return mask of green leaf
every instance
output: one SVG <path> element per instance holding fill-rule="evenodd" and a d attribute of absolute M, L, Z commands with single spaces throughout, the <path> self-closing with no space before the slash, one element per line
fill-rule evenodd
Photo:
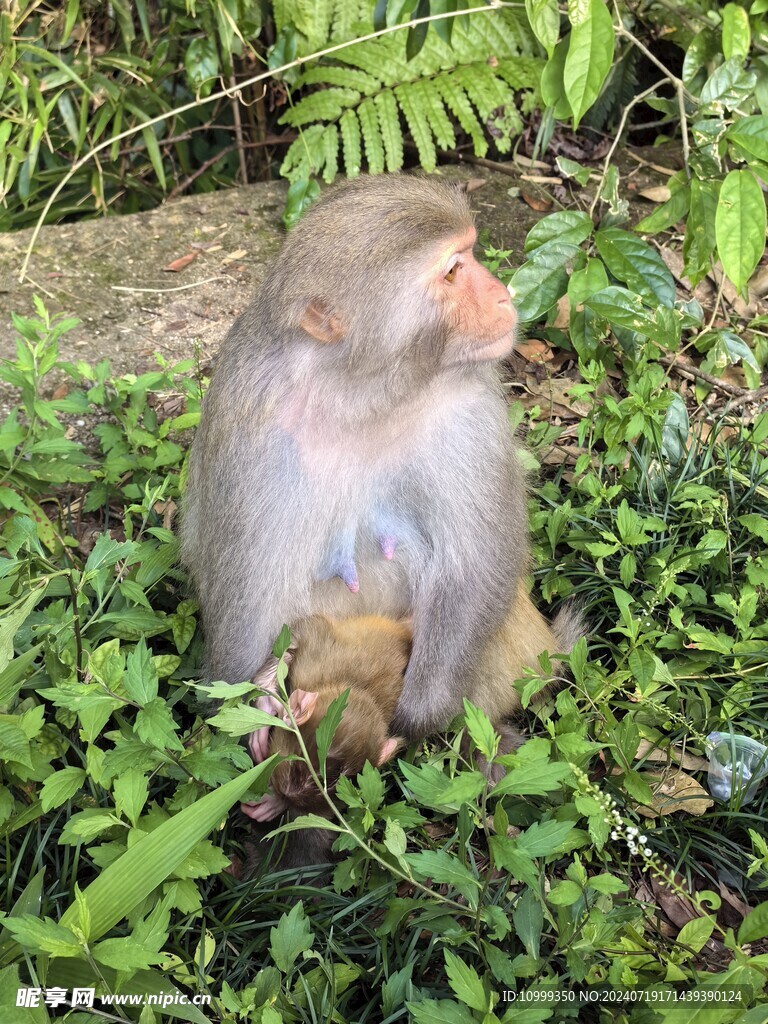
<path fill-rule="evenodd" d="M 613 61 L 614 33 L 610 10 L 603 0 L 586 0 L 584 6 L 589 15 L 573 25 L 568 52 L 564 62 L 563 79 L 565 91 L 573 113 L 574 128 L 578 127 L 583 116 L 596 100 Z"/>
<path fill-rule="evenodd" d="M 293 227 L 303 214 L 320 195 L 320 186 L 316 181 L 307 179 L 299 179 L 292 182 L 289 187 L 286 199 L 286 204 L 282 219 L 287 228 Z"/>
<path fill-rule="evenodd" d="M 678 945 L 690 947 L 690 951 L 686 951 L 688 958 L 701 950 L 712 934 L 715 924 L 715 918 L 706 916 L 692 919 L 683 926 L 677 936 L 676 941 Z"/>
<path fill-rule="evenodd" d="M 711 179 L 703 181 L 693 176 L 690 186 L 690 214 L 686 225 L 683 249 L 684 270 L 694 287 L 710 272 L 710 261 L 716 246 L 715 222 L 718 198 L 721 185 L 720 181 Z"/>
<path fill-rule="evenodd" d="M 219 825 L 229 810 L 263 775 L 271 771 L 275 761 L 273 756 L 216 790 L 202 797 L 137 841 L 123 854 L 102 871 L 83 893 L 91 914 L 91 936 L 95 941 L 122 920 L 158 886 L 168 878 L 194 850 L 195 846 Z M 65 928 L 76 923 L 78 910 L 73 903 L 64 914 L 60 922 Z"/>
<path fill-rule="evenodd" d="M 565 210 L 556 212 L 541 219 L 527 234 L 524 247 L 526 252 L 531 258 L 535 258 L 535 250 L 553 241 L 578 246 L 592 234 L 593 228 L 592 220 L 587 214 L 580 211 Z"/>
<path fill-rule="evenodd" d="M 147 948 L 129 937 L 107 939 L 90 948 L 93 956 L 96 961 L 114 969 L 122 971 L 132 971 L 149 967 L 152 964 L 161 963 L 165 958 L 165 954 Z"/>
<path fill-rule="evenodd" d="M 754 174 L 749 170 L 733 170 L 726 176 L 720 191 L 717 208 L 715 225 L 718 251 L 725 273 L 739 290 L 743 289 L 754 271 L 764 251 L 766 227 L 766 205 L 761 188 Z"/>
<path fill-rule="evenodd" d="M 737 119 L 728 129 L 725 137 L 739 152 L 744 159 L 768 163 L 768 116 L 749 116 Z"/>
<path fill-rule="evenodd" d="M 158 678 L 145 639 L 142 637 L 127 657 L 124 685 L 128 696 L 142 708 L 158 696 Z"/>
<path fill-rule="evenodd" d="M 148 780 L 144 773 L 137 769 L 130 769 L 115 779 L 113 786 L 116 810 L 118 814 L 125 814 L 135 828 L 137 826 L 139 817 L 148 799 Z"/>
<path fill-rule="evenodd" d="M 13 642 L 16 634 L 46 592 L 47 581 L 43 586 L 39 586 L 27 594 L 25 598 L 4 612 L 0 620 L 0 672 L 4 671 L 11 661 L 14 654 Z"/>
<path fill-rule="evenodd" d="M 735 58 L 742 60 L 746 59 L 749 53 L 751 38 L 749 19 L 747 12 L 743 7 L 735 3 L 727 3 L 722 10 L 722 43 L 723 53 L 726 59 Z"/>
<path fill-rule="evenodd" d="M 67 767 L 56 772 L 44 781 L 40 795 L 42 808 L 44 812 L 63 805 L 81 788 L 86 777 L 85 770 L 74 767 Z"/>
<path fill-rule="evenodd" d="M 336 731 L 342 719 L 349 698 L 350 690 L 348 689 L 333 700 L 318 726 L 316 732 L 316 739 L 321 776 L 324 772 L 327 755 Z"/>
<path fill-rule="evenodd" d="M 231 708 L 224 708 L 209 719 L 209 723 L 231 736 L 243 736 L 263 727 L 273 727 L 287 729 L 293 728 L 281 718 L 247 705 L 241 704 Z"/>
<path fill-rule="evenodd" d="M 411 1024 L 476 1024 L 476 1019 L 467 1008 L 460 1004 L 451 1000 L 420 999 L 417 1001 L 405 1003 L 410 1015 Z"/>
<path fill-rule="evenodd" d="M 596 232 L 595 244 L 609 271 L 617 278 L 638 294 L 650 305 L 662 304 L 670 307 L 674 305 L 675 295 L 675 281 L 659 253 L 632 233 L 616 228 L 607 228 Z"/>
<path fill-rule="evenodd" d="M 434 883 L 447 885 L 462 895 L 473 909 L 476 905 L 481 882 L 455 857 L 442 850 L 437 851 L 424 851 L 412 854 L 406 854 L 404 858 L 418 878 L 425 880 L 431 878 Z"/>
<path fill-rule="evenodd" d="M 42 919 L 27 914 L 17 917 L 8 917 L 3 920 L 4 926 L 26 950 L 36 953 L 46 953 L 56 957 L 79 956 L 82 950 L 81 944 L 69 928 L 46 917 Z"/>
<path fill-rule="evenodd" d="M 445 949 L 444 954 L 447 976 L 451 989 L 461 1002 L 472 1009 L 482 1012 L 488 1012 L 491 1008 L 490 994 L 474 968 L 464 962 L 449 950 Z"/>
<path fill-rule="evenodd" d="M 685 217 L 688 212 L 690 203 L 690 187 L 683 171 L 672 177 L 669 182 L 671 195 L 669 200 L 662 204 L 648 216 L 642 219 L 633 229 L 638 232 L 654 234 L 676 224 Z"/>
<path fill-rule="evenodd" d="M 508 764 L 506 773 L 493 788 L 490 794 L 493 799 L 503 795 L 528 796 L 541 796 L 560 790 L 562 781 L 571 775 L 568 764 L 543 762 L 521 763 L 516 756 L 514 760 L 505 758 L 502 763 Z"/>
<path fill-rule="evenodd" d="M 464 698 L 464 717 L 469 735 L 476 747 L 488 759 L 494 757 L 498 747 L 499 738 L 490 720 L 483 710 L 474 706 L 471 702 Z"/>
<path fill-rule="evenodd" d="M 738 933 L 738 941 L 739 945 L 758 941 L 768 936 L 768 901 L 756 906 L 749 912 L 740 925 Z"/>
<path fill-rule="evenodd" d="M 543 930 L 543 911 L 539 896 L 531 889 L 525 889 L 517 901 L 512 916 L 516 934 L 525 947 L 528 956 L 535 960 L 539 957 L 541 939 Z"/>
<path fill-rule="evenodd" d="M 146 147 L 149 158 L 156 175 L 158 183 L 162 191 L 166 191 L 166 181 L 162 155 L 159 146 L 158 140 L 152 127 L 149 127 L 142 130 L 142 134 Z"/>
<path fill-rule="evenodd" d="M 535 35 L 547 52 L 548 56 L 551 57 L 558 39 L 560 26 L 560 17 L 557 0 L 525 0 L 525 6 L 528 19 Z"/>
<path fill-rule="evenodd" d="M 485 788 L 487 781 L 484 775 L 478 771 L 461 771 L 451 778 L 434 765 L 423 763 L 416 766 L 400 761 L 399 764 L 407 785 L 418 804 L 438 809 L 451 808 L 457 810 L 462 804 L 473 801 Z"/>
<path fill-rule="evenodd" d="M 517 838 L 517 847 L 531 857 L 541 857 L 563 852 L 563 843 L 575 827 L 573 822 L 565 821 L 561 822 L 552 820 L 545 822 L 536 821 Z"/>
<path fill-rule="evenodd" d="M 136 715 L 135 730 L 142 741 L 159 750 L 169 749 L 179 751 L 184 750 L 183 745 L 177 735 L 179 727 L 173 718 L 170 708 L 162 698 L 157 697 L 147 703 Z"/>
<path fill-rule="evenodd" d="M 288 913 L 284 913 L 280 918 L 276 927 L 270 928 L 270 952 L 277 967 L 284 974 L 288 973 L 301 953 L 312 948 L 314 937 L 304 912 L 303 904 L 300 900 Z"/>
<path fill-rule="evenodd" d="M 581 886 L 574 881 L 570 880 L 562 880 L 553 886 L 547 897 L 547 901 L 554 906 L 571 906 L 583 898 L 583 891 Z"/>

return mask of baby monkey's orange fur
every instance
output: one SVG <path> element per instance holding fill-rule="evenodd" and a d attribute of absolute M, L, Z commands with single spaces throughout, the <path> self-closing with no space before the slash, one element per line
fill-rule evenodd
<path fill-rule="evenodd" d="M 289 653 L 290 708 L 314 767 L 318 767 L 316 729 L 333 701 L 349 688 L 348 701 L 328 754 L 326 773 L 330 789 L 342 774 L 353 775 L 361 771 L 366 761 L 379 766 L 405 745 L 403 738 L 389 736 L 389 727 L 400 695 L 411 649 L 412 631 L 410 622 L 369 615 L 338 620 L 316 614 L 297 623 L 294 629 L 295 649 Z M 487 647 L 467 697 L 488 714 L 501 736 L 500 752 L 508 751 L 521 743 L 522 736 L 506 722 L 521 711 L 521 698 L 512 684 L 529 669 L 540 673 L 539 656 L 543 651 L 567 653 L 582 631 L 579 616 L 566 609 L 551 625 L 532 603 L 527 593 L 519 588 L 512 610 Z M 326 813 L 327 805 L 302 759 L 278 763 L 271 777 L 272 793 L 243 809 L 256 820 L 268 820 L 287 809 L 300 813 Z M 301 750 L 296 734 L 281 728 L 272 728 L 268 754 L 300 754 Z M 542 682 L 539 697 L 555 684 Z M 553 674 L 559 674 L 559 664 L 553 664 Z M 275 661 L 266 670 L 274 675 Z M 259 677 L 268 687 L 270 680 Z"/>

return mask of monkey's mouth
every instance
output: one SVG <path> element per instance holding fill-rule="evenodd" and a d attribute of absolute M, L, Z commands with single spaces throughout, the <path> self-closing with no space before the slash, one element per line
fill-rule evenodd
<path fill-rule="evenodd" d="M 515 332 L 512 328 L 505 330 L 503 334 L 469 350 L 466 354 L 470 360 L 479 362 L 499 360 L 510 354 L 513 348 L 515 340 Z"/>

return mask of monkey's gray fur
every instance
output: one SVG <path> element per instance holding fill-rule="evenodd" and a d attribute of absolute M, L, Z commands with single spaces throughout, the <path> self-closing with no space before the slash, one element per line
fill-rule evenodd
<path fill-rule="evenodd" d="M 506 406 L 493 364 L 463 359 L 440 308 L 423 283 L 425 253 L 472 228 L 467 198 L 454 186 L 422 178 L 385 176 L 355 180 L 325 195 L 291 233 L 251 307 L 236 321 L 223 345 L 192 451 L 181 525 L 182 553 L 201 603 L 209 677 L 233 682 L 251 678 L 265 661 L 282 626 L 319 611 L 338 616 L 369 613 L 414 617 L 414 646 L 392 732 L 418 738 L 446 725 L 460 709 L 478 653 L 506 614 L 527 561 L 525 486 L 508 424 Z M 351 536 L 360 592 L 353 595 L 339 578 L 323 579 L 338 539 Z M 343 340 L 318 343 L 299 324 L 312 303 L 344 322 Z M 379 546 L 382 520 L 401 524 L 395 559 L 386 561 Z"/>

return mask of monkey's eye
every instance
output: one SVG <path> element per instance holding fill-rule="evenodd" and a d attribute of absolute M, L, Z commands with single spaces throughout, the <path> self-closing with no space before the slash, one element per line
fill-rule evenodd
<path fill-rule="evenodd" d="M 449 283 L 451 283 L 455 280 L 457 272 L 461 265 L 459 261 L 454 262 L 444 275 L 444 280 Z"/>

